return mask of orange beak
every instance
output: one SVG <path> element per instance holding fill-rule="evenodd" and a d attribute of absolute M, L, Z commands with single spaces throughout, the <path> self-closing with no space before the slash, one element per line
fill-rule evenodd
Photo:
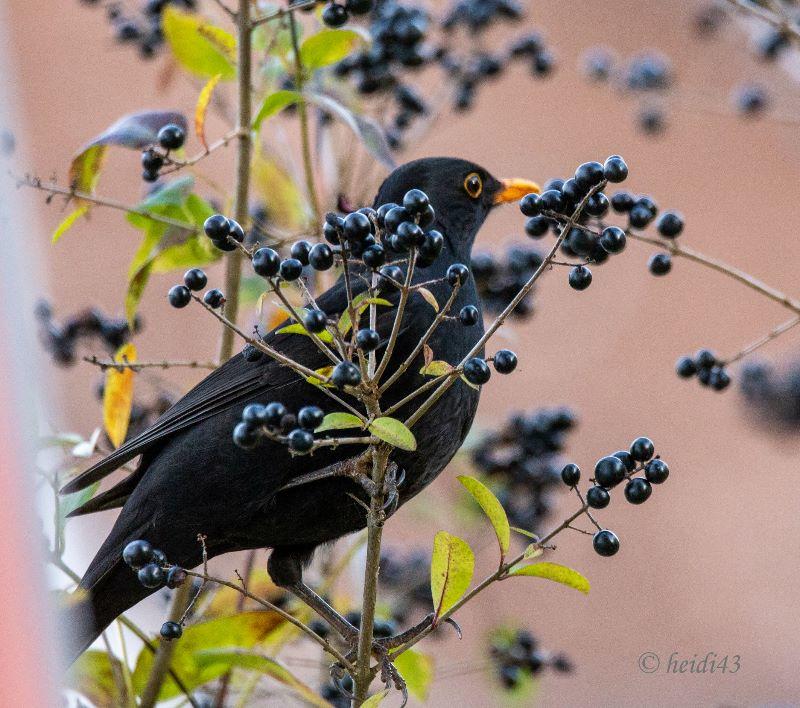
<path fill-rule="evenodd" d="M 533 193 L 540 194 L 541 190 L 540 186 L 534 182 L 522 179 L 513 178 L 509 179 L 501 180 L 502 189 L 495 196 L 493 202 L 494 205 L 511 202 L 518 201 L 528 194 Z"/>

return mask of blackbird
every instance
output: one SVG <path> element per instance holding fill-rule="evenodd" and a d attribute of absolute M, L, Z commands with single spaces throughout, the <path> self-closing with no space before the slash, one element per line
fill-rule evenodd
<path fill-rule="evenodd" d="M 122 559 L 123 548 L 132 540 L 143 539 L 164 552 L 170 563 L 192 568 L 203 561 L 198 535 L 205 535 L 208 557 L 245 549 L 272 548 L 267 568 L 274 582 L 308 602 L 341 632 L 353 629 L 302 582 L 302 571 L 317 547 L 365 527 L 366 490 L 352 478 L 336 474 L 365 450 L 351 445 L 318 448 L 312 455 L 291 456 L 281 444 L 267 440 L 249 451 L 235 445 L 231 434 L 247 404 L 277 401 L 294 413 L 302 406 L 317 405 L 327 413 L 337 410 L 336 402 L 291 369 L 266 356 L 251 362 L 241 352 L 224 363 L 168 410 L 151 427 L 69 482 L 61 492 L 74 493 L 96 482 L 139 455 L 139 467 L 125 479 L 72 512 L 71 516 L 122 507 L 117 521 L 80 582 L 79 591 L 62 622 L 67 658 L 74 661 L 116 617 L 155 591 L 144 587 Z M 494 206 L 539 191 L 536 184 L 523 180 L 498 180 L 476 164 L 455 158 L 424 158 L 394 169 L 379 189 L 374 206 L 402 202 L 405 193 L 414 188 L 424 191 L 437 212 L 433 226 L 445 237 L 442 253 L 430 266 L 414 270 L 413 282 L 423 281 L 440 304 L 453 292 L 445 274 L 452 263 L 468 263 L 475 236 Z M 410 500 L 439 474 L 459 448 L 470 427 L 478 404 L 479 391 L 459 381 L 413 426 L 418 448 L 413 453 L 394 449 L 390 461 L 403 479 L 397 491 L 398 505 Z M 383 380 L 399 369 L 433 321 L 435 310 L 419 292 L 412 292 Z M 428 341 L 435 357 L 457 365 L 483 334 L 482 322 L 467 328 L 455 318 L 445 319 Z M 312 370 L 331 363 L 308 336 L 271 331 L 263 342 Z M 380 403 L 385 410 L 424 383 L 422 354 L 384 393 Z M 318 307 L 333 318 L 347 309 L 346 288 L 341 279 L 317 299 Z M 394 321 L 396 308 L 380 307 L 376 328 L 382 341 L 377 354 L 379 362 Z M 475 284 L 467 277 L 452 305 L 452 313 L 468 304 L 479 305 Z M 392 415 L 405 420 L 424 399 L 421 395 Z M 366 288 L 367 278 L 350 278 L 354 295 Z M 396 288 L 381 295 L 395 304 L 400 296 Z M 313 478 L 306 483 L 291 485 L 300 478 Z M 342 394 L 354 406 L 359 402 Z"/>

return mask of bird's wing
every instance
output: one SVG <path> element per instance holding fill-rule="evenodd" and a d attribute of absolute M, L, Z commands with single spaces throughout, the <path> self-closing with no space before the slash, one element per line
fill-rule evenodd
<path fill-rule="evenodd" d="M 266 356 L 256 362 L 249 362 L 239 353 L 204 379 L 158 419 L 152 426 L 73 479 L 61 491 L 64 495 L 79 491 L 100 480 L 122 465 L 178 432 L 238 403 L 292 385 L 308 385 L 302 377 L 293 370 Z M 309 337 L 295 334 L 276 335 L 273 331 L 265 338 L 266 342 L 283 354 L 311 369 L 317 369 L 330 363 Z M 378 317 L 376 329 L 384 340 L 388 337 L 394 321 L 394 309 L 385 311 Z M 330 312 L 320 298 L 319 305 Z"/>

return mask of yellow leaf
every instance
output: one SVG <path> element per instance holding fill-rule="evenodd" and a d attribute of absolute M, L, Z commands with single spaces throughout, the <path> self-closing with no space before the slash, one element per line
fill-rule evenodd
<path fill-rule="evenodd" d="M 269 205 L 270 215 L 270 220 L 280 228 L 291 231 L 300 231 L 310 223 L 311 212 L 307 201 L 297 186 L 293 178 L 288 171 L 260 152 L 258 146 L 253 157 L 251 169 L 252 179 L 252 187 L 256 197 L 260 198 Z"/>
<path fill-rule="evenodd" d="M 470 584 L 474 570 L 474 555 L 469 545 L 461 539 L 444 531 L 440 531 L 435 535 L 431 566 L 431 589 L 436 620 L 450 610 L 463 596 Z"/>
<path fill-rule="evenodd" d="M 368 698 L 361 704 L 361 708 L 377 708 L 381 704 L 388 694 L 390 690 L 386 689 L 373 695 Z"/>
<path fill-rule="evenodd" d="M 553 563 L 547 562 L 539 562 L 534 564 L 518 567 L 512 570 L 509 574 L 511 576 L 524 576 L 539 577 L 551 580 L 573 588 L 587 595 L 590 589 L 590 583 L 582 574 L 568 567 Z"/>
<path fill-rule="evenodd" d="M 107 371 L 104 391 L 103 410 L 104 426 L 110 440 L 115 447 L 119 447 L 124 441 L 127 433 L 133 400 L 133 387 L 134 371 L 129 368 L 121 369 L 109 368 Z M 125 363 L 134 363 L 136 359 L 136 348 L 131 342 L 120 347 L 114 357 L 114 362 Z"/>
<path fill-rule="evenodd" d="M 324 381 L 325 380 L 311 376 L 306 377 L 307 382 L 317 386 L 332 387 L 333 385 Z M 326 378 L 329 378 L 333 371 L 334 365 L 330 365 L 315 370 L 315 373 Z"/>
<path fill-rule="evenodd" d="M 86 214 L 89 210 L 88 204 L 83 204 L 68 214 L 62 221 L 52 235 L 52 243 L 55 244 L 74 224 L 77 220 Z"/>
<path fill-rule="evenodd" d="M 201 91 L 199 95 L 195 110 L 195 133 L 204 149 L 208 151 L 208 146 L 205 134 L 205 124 L 207 111 L 214 89 L 222 77 L 222 74 L 215 74 L 206 84 Z"/>
<path fill-rule="evenodd" d="M 428 363 L 420 369 L 420 374 L 434 377 L 446 375 L 452 371 L 454 367 L 447 362 L 442 360 L 435 360 Z"/>
<path fill-rule="evenodd" d="M 497 498 L 486 486 L 476 479 L 471 477 L 462 475 L 456 479 L 463 485 L 481 507 L 484 512 L 491 522 L 498 540 L 502 557 L 508 552 L 510 541 L 510 528 L 506 512 Z"/>

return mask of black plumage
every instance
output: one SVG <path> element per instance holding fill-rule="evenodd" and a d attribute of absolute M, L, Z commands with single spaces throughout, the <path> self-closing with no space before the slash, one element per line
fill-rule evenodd
<path fill-rule="evenodd" d="M 64 623 L 69 659 L 77 657 L 114 618 L 154 591 L 144 588 L 121 559 L 122 548 L 133 539 L 144 539 L 165 552 L 170 562 L 191 568 L 202 562 L 198 533 L 206 536 L 209 556 L 243 549 L 273 548 L 269 569 L 277 584 L 290 585 L 300 579 L 302 568 L 319 545 L 365 527 L 365 510 L 350 495 L 367 500 L 364 490 L 351 479 L 335 476 L 278 491 L 298 476 L 352 459 L 363 450 L 349 446 L 319 449 L 311 456 L 290 456 L 284 446 L 268 441 L 251 451 L 234 446 L 231 433 L 247 403 L 280 401 L 295 413 L 302 405 L 317 405 L 327 413 L 337 409 L 335 402 L 290 369 L 265 356 L 252 363 L 239 353 L 198 384 L 146 431 L 70 482 L 63 491 L 71 493 L 90 485 L 141 454 L 136 472 L 74 513 L 78 514 L 123 507 L 115 525 L 79 583 L 86 595 L 70 609 Z M 434 226 L 445 236 L 443 253 L 431 266 L 415 271 L 414 282 L 442 279 L 428 286 L 440 304 L 445 302 L 452 291 L 444 276 L 451 263 L 468 263 L 474 238 L 493 205 L 511 198 L 508 187 L 471 162 L 447 158 L 430 158 L 409 163 L 395 170 L 381 186 L 374 205 L 401 201 L 407 190 L 418 187 L 428 194 L 437 214 Z M 415 452 L 394 451 L 391 458 L 406 474 L 398 496 L 402 505 L 437 477 L 461 445 L 475 414 L 480 392 L 460 381 L 447 392 L 413 429 L 419 446 Z M 406 359 L 431 323 L 436 312 L 418 292 L 410 296 L 400 334 L 386 373 L 391 374 Z M 457 364 L 482 336 L 483 326 L 464 327 L 456 320 L 445 320 L 429 341 L 436 358 Z M 270 333 L 264 337 L 268 344 L 312 370 L 330 363 L 307 336 Z M 384 410 L 424 382 L 421 357 L 383 395 Z M 321 309 L 335 317 L 347 307 L 346 294 L 342 280 L 316 299 Z M 461 288 L 451 310 L 456 314 L 463 305 L 480 303 L 471 277 Z M 384 342 L 391 330 L 395 309 L 382 308 L 377 328 Z M 413 412 L 424 396 L 394 414 L 402 420 Z M 471 196 L 476 182 L 464 183 L 475 172 L 483 185 L 479 197 Z M 355 293 L 364 288 L 364 279 L 353 278 Z M 397 291 L 385 295 L 396 303 Z"/>

